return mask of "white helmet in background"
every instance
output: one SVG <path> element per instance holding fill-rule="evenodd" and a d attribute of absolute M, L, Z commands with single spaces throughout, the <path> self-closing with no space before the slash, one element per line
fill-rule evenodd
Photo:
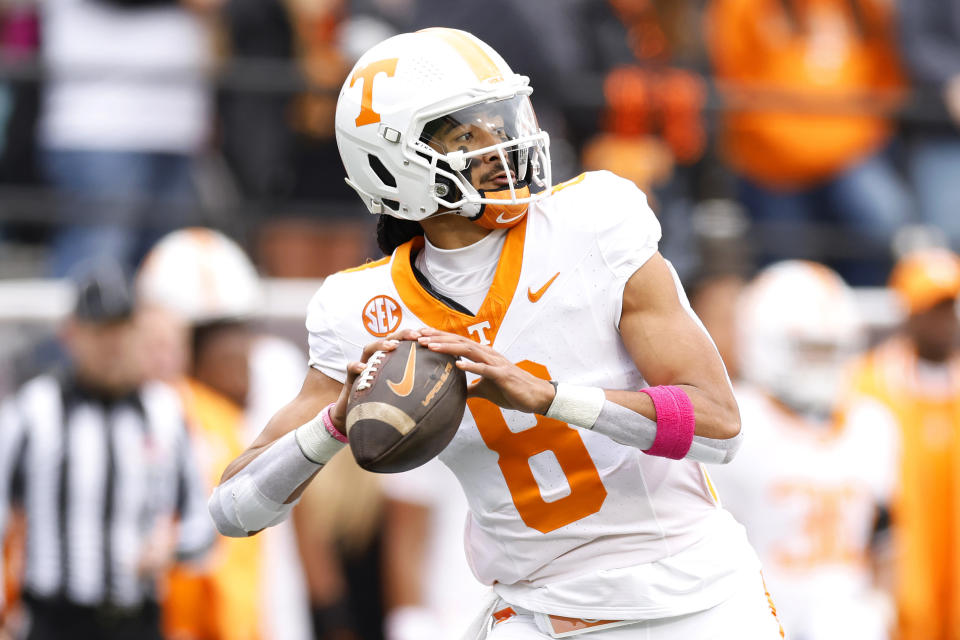
<path fill-rule="evenodd" d="M 446 28 L 432 28 L 387 38 L 367 51 L 357 62 L 341 89 L 337 105 L 335 123 L 337 144 L 348 176 L 347 182 L 358 193 L 371 213 L 418 221 L 434 214 L 442 207 L 469 218 L 488 228 L 512 227 L 522 219 L 530 203 L 550 194 L 551 178 L 548 135 L 540 129 L 528 97 L 532 91 L 527 77 L 516 74 L 492 48 L 467 32 Z M 495 135 L 495 143 L 481 149 L 445 148 L 431 143 L 430 131 L 445 126 L 478 126 Z M 495 153 L 506 170 L 508 184 L 495 190 L 476 190 L 469 179 L 472 160 Z"/>
<path fill-rule="evenodd" d="M 816 263 L 796 260 L 777 263 L 763 270 L 746 289 L 740 299 L 738 323 L 738 341 L 743 378 L 759 386 L 798 412 L 823 417 L 832 413 L 843 389 L 844 376 L 851 358 L 865 345 L 865 330 L 852 291 L 835 271 Z"/>
<path fill-rule="evenodd" d="M 255 268 L 245 253 L 236 243 L 217 231 L 204 228 L 186 228 L 168 234 L 149 251 L 137 276 L 136 285 L 139 301 L 160 306 L 177 314 L 191 324 L 200 324 L 213 321 L 243 319 L 256 313 L 263 300 L 260 282 Z"/>

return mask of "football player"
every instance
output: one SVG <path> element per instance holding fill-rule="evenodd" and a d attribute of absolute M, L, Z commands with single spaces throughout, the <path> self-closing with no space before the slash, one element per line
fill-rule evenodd
<path fill-rule="evenodd" d="M 778 613 L 788 637 L 796 640 L 887 639 L 892 618 L 892 603 L 877 586 L 872 569 L 884 566 L 884 530 L 896 473 L 896 422 L 883 406 L 862 396 L 839 405 L 850 363 L 865 343 L 865 329 L 850 290 L 837 274 L 822 265 L 804 261 L 786 261 L 764 269 L 740 297 L 738 325 L 739 362 L 744 381 L 735 389 L 744 428 L 750 435 L 731 464 L 715 470 L 714 479 L 725 506 L 744 526 L 762 561 L 768 586 L 777 598 Z"/>
<path fill-rule="evenodd" d="M 759 562 L 741 526 L 719 506 L 702 462 L 729 462 L 740 443 L 740 416 L 722 362 L 690 308 L 673 269 L 657 252 L 660 228 L 642 193 L 630 182 L 606 172 L 588 173 L 553 187 L 547 134 L 540 129 L 530 103 L 528 78 L 514 73 L 492 48 L 466 32 L 437 28 L 391 37 L 363 54 L 342 87 L 336 113 L 337 140 L 350 185 L 380 222 L 378 240 L 389 257 L 327 278 L 308 308 L 310 366 L 300 395 L 274 417 L 250 449 L 231 464 L 210 501 L 211 514 L 223 534 L 243 537 L 284 519 L 303 486 L 343 445 L 348 389 L 374 351 L 395 349 L 398 339 L 416 339 L 433 350 L 458 356 L 473 386 L 458 434 L 440 456 L 461 482 L 470 507 L 464 540 L 471 569 L 494 593 L 471 636 L 500 640 L 556 638 L 584 634 L 592 638 L 774 639 L 782 634 L 761 578 Z"/>

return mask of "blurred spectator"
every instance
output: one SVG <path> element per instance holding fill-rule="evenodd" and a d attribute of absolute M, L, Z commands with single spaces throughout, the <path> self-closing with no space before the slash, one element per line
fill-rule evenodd
<path fill-rule="evenodd" d="M 898 421 L 902 446 L 898 499 L 893 513 L 900 640 L 946 640 L 956 638 L 960 623 L 960 559 L 957 552 L 960 533 L 960 505 L 957 501 L 960 457 L 960 353 L 956 350 L 960 331 L 955 305 L 960 291 L 960 258 L 945 249 L 929 249 L 905 255 L 896 265 L 889 282 L 907 314 L 901 330 L 867 354 L 857 366 L 852 392 L 875 398 L 891 409 Z"/>
<path fill-rule="evenodd" d="M 896 230 L 909 219 L 910 205 L 907 192 L 885 152 L 893 134 L 889 112 L 894 108 L 901 83 L 891 26 L 891 6 L 882 0 L 710 0 L 707 17 L 708 44 L 719 87 L 727 102 L 721 141 L 727 161 L 738 175 L 740 196 L 759 226 L 764 261 L 786 257 L 851 256 L 852 260 L 837 263 L 852 284 L 881 284 L 889 267 L 890 243 Z M 849 235 L 844 243 L 831 243 L 835 235 L 824 231 L 839 222 Z M 821 233 L 809 235 L 809 229 L 821 229 Z"/>
<path fill-rule="evenodd" d="M 38 103 L 37 84 L 30 80 L 11 80 L 0 82 L 0 181 L 19 184 L 35 181 L 34 137 Z M 0 4 L 0 61 L 6 64 L 20 64 L 30 61 L 35 55 L 39 45 L 39 28 L 36 4 L 28 0 Z"/>
<path fill-rule="evenodd" d="M 606 65 L 596 70 L 605 73 L 603 88 L 605 108 L 599 121 L 600 131 L 588 139 L 584 145 L 582 159 L 585 170 L 607 169 L 632 180 L 647 193 L 662 225 L 664 234 L 661 250 L 685 279 L 696 270 L 696 251 L 691 219 L 694 203 L 699 191 L 699 164 L 706 150 L 707 138 L 702 112 L 707 96 L 706 84 L 699 74 L 680 65 L 700 63 L 704 58 L 697 18 L 700 3 L 692 0 L 609 0 L 609 13 L 619 22 L 620 32 L 612 31 L 613 25 L 600 22 L 590 26 L 595 38 L 608 38 L 604 46 L 608 51 Z M 618 55 L 612 55 L 615 47 L 609 40 L 619 44 Z"/>
<path fill-rule="evenodd" d="M 911 177 L 917 192 L 921 216 L 925 222 L 936 225 L 946 231 L 954 250 L 960 250 L 960 180 L 956 179 L 960 171 L 960 0 L 903 0 L 898 3 L 901 43 L 906 68 L 924 99 L 936 101 L 940 123 L 914 125 L 915 138 L 912 142 L 910 152 Z"/>
<path fill-rule="evenodd" d="M 37 118 L 39 107 L 39 84 L 32 78 L 19 78 L 13 77 L 0 78 L 0 185 L 31 185 L 39 182 L 35 144 Z M 0 3 L 0 65 L 16 69 L 31 66 L 39 46 L 38 8 L 33 0 L 7 0 Z M 10 243 L 26 240 L 34 240 L 45 237 L 46 230 L 42 222 L 33 220 L 30 211 L 25 212 L 10 202 L 0 208 L 0 242 L 5 245 L 1 251 L 8 257 Z"/>
<path fill-rule="evenodd" d="M 195 156 L 207 140 L 210 122 L 210 90 L 207 79 L 213 46 L 202 17 L 222 0 L 113 0 L 52 0 L 42 3 L 42 55 L 48 69 L 39 132 L 43 171 L 60 198 L 60 221 L 53 240 L 52 273 L 59 276 L 88 256 L 111 255 L 132 267 L 156 238 L 168 230 L 188 224 L 197 202 L 191 178 Z"/>
<path fill-rule="evenodd" d="M 384 477 L 381 482 L 387 499 L 384 510 L 384 586 L 387 614 L 385 625 L 386 640 L 420 640 L 424 638 L 461 638 L 476 615 L 477 603 L 482 601 L 489 590 L 472 573 L 465 559 L 463 547 L 463 532 L 467 518 L 468 504 L 461 488 L 450 470 L 435 458 L 418 469 Z"/>
<path fill-rule="evenodd" d="M 698 261 L 697 269 L 689 282 L 685 284 L 692 308 L 711 336 L 724 362 L 729 377 L 736 382 L 740 377 L 740 367 L 737 343 L 737 308 L 736 304 L 753 270 L 752 259 L 748 238 L 749 222 L 740 206 L 730 201 L 716 199 L 702 202 L 695 207 L 692 219 L 693 236 L 697 239 L 696 250 Z"/>
<path fill-rule="evenodd" d="M 215 485 L 226 463 L 245 449 L 253 435 L 247 429 L 255 420 L 257 430 L 263 426 L 263 414 L 270 414 L 297 393 L 305 356 L 278 339 L 257 334 L 251 319 L 263 303 L 261 287 L 255 268 L 238 245 L 221 234 L 208 229 L 190 228 L 170 233 L 149 252 L 138 275 L 137 287 L 153 322 L 154 352 L 162 355 L 152 373 L 177 383 L 200 456 L 208 489 Z M 209 566 L 196 569 L 178 568 L 170 578 L 170 593 L 164 605 L 165 626 L 171 637 L 219 640 L 252 640 L 263 638 L 282 640 L 305 640 L 310 637 L 306 594 L 293 536 L 288 526 L 273 528 L 267 536 L 247 539 L 217 538 Z"/>
<path fill-rule="evenodd" d="M 252 91 L 247 87 L 222 89 L 218 106 L 221 146 L 243 196 L 256 201 L 289 196 L 292 188 L 292 145 L 293 135 L 288 118 L 292 100 L 288 92 Z M 287 10 L 283 2 L 272 0 L 231 0 L 224 4 L 220 19 L 229 45 L 229 57 L 244 62 L 250 70 L 258 69 L 263 76 L 293 69 L 294 62 L 294 37 Z"/>
<path fill-rule="evenodd" d="M 144 382 L 147 363 L 130 289 L 118 265 L 101 264 L 78 278 L 75 310 L 63 326 L 62 336 L 73 367 L 61 375 L 43 375 L 28 382 L 0 409 L 0 535 L 12 509 L 23 512 L 26 523 L 26 551 L 22 589 L 26 626 L 16 637 L 43 640 L 69 637 L 115 639 L 160 639 L 157 580 L 175 559 L 195 559 L 208 550 L 214 534 L 204 507 L 204 487 L 197 471 L 176 393 L 161 384 Z"/>
<path fill-rule="evenodd" d="M 296 56 L 296 64 L 308 83 L 307 90 L 279 99 L 235 96 L 225 104 L 226 142 L 232 164 L 237 168 L 246 192 L 256 197 L 281 195 L 286 201 L 280 206 L 265 199 L 266 215 L 258 221 L 256 258 L 266 274 L 279 277 L 322 277 L 379 255 L 370 241 L 374 219 L 364 215 L 352 192 L 344 183 L 340 159 L 333 136 L 334 109 L 337 94 L 353 62 L 343 50 L 340 32 L 347 5 L 343 0 L 289 0 L 282 5 L 268 0 L 242 0 L 243 11 L 228 7 L 233 45 L 236 52 L 260 51 L 275 59 L 288 53 Z M 250 127 L 260 129 L 263 120 L 257 118 L 271 110 L 274 122 L 266 124 L 255 138 L 278 138 L 259 142 L 250 139 Z"/>
<path fill-rule="evenodd" d="M 868 557 L 879 550 L 873 546 L 877 522 L 884 522 L 896 476 L 896 428 L 892 414 L 875 401 L 861 401 L 841 408 L 841 375 L 865 338 L 852 292 L 835 273 L 816 263 L 789 261 L 772 265 L 758 275 L 740 298 L 739 353 L 744 382 L 736 392 L 746 439 L 735 461 L 709 470 L 725 506 L 747 528 L 748 536 L 762 559 L 764 574 L 787 637 L 798 640 L 887 639 L 893 610 L 888 598 L 874 588 Z"/>

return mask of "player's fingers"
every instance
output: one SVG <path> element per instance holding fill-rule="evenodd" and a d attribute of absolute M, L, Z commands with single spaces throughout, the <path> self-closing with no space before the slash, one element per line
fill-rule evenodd
<path fill-rule="evenodd" d="M 496 354 L 483 350 L 481 346 L 475 343 L 470 342 L 452 341 L 431 341 L 424 344 L 427 348 L 433 351 L 467 358 L 475 362 L 481 362 L 492 364 L 496 362 Z"/>
<path fill-rule="evenodd" d="M 491 369 L 490 365 L 483 363 L 460 359 L 455 362 L 457 367 L 466 372 L 473 373 L 485 377 L 487 373 L 489 373 Z"/>
<path fill-rule="evenodd" d="M 399 345 L 399 341 L 393 339 L 386 338 L 366 344 L 363 350 L 361 360 L 366 363 L 372 355 L 377 351 L 382 351 L 386 352 L 391 351 Z"/>
<path fill-rule="evenodd" d="M 476 341 L 461 335 L 443 331 L 430 327 L 425 327 L 420 330 L 420 336 L 419 341 L 423 344 L 435 341 L 452 342 L 459 342 L 481 346 Z"/>
<path fill-rule="evenodd" d="M 388 340 L 394 340 L 398 341 L 407 340 L 417 340 L 421 334 L 421 329 L 404 329 L 390 334 L 385 338 Z"/>
<path fill-rule="evenodd" d="M 478 344 L 472 340 L 451 334 L 433 336 L 424 336 L 419 339 L 420 344 L 432 350 L 465 357 L 475 361 L 480 361 L 492 364 L 502 364 L 508 362 L 503 356 L 490 347 Z"/>
<path fill-rule="evenodd" d="M 362 372 L 366 365 L 362 362 L 356 361 L 348 364 L 347 369 L 348 374 L 358 375 Z"/>
<path fill-rule="evenodd" d="M 365 363 L 357 361 L 358 362 L 352 362 L 347 365 L 347 374 L 345 382 L 345 386 L 347 389 L 351 388 L 355 380 L 362 372 L 366 366 Z"/>
<path fill-rule="evenodd" d="M 445 332 L 439 332 L 434 330 L 429 334 L 424 330 L 419 337 L 418 340 L 421 344 L 428 344 L 432 342 L 451 342 L 462 343 L 479 344 L 474 341 L 459 335 Z"/>
<path fill-rule="evenodd" d="M 372 356 L 379 351 L 384 352 L 392 351 L 399 345 L 399 341 L 387 338 L 385 338 L 365 345 L 361 357 L 361 361 L 351 362 L 347 368 L 346 386 L 351 386 L 357 377 L 364 369 Z"/>

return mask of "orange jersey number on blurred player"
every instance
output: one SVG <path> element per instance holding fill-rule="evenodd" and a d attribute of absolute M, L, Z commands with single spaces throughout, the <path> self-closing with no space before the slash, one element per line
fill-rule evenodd
<path fill-rule="evenodd" d="M 500 407 L 484 399 L 472 398 L 466 402 L 486 445 L 500 456 L 498 462 L 518 512 L 527 525 L 544 533 L 555 530 L 599 511 L 607 494 L 595 465 L 577 430 L 563 422 L 536 415 L 536 425 L 520 432 L 513 432 L 508 427 Z M 566 496 L 551 502 L 544 500 L 529 463 L 530 458 L 545 451 L 552 451 L 564 473 L 571 492 Z M 524 360 L 516 365 L 537 377 L 547 380 L 552 379 L 545 366 Z"/>
<path fill-rule="evenodd" d="M 827 564 L 856 564 L 864 560 L 864 555 L 851 540 L 849 519 L 854 506 L 863 501 L 862 492 L 856 486 L 833 487 L 820 487 L 800 482 L 783 482 L 772 488 L 776 499 L 793 501 L 802 506 L 804 514 L 802 529 L 796 532 L 799 537 L 773 551 L 778 564 L 785 568 L 800 570 L 807 570 Z"/>

